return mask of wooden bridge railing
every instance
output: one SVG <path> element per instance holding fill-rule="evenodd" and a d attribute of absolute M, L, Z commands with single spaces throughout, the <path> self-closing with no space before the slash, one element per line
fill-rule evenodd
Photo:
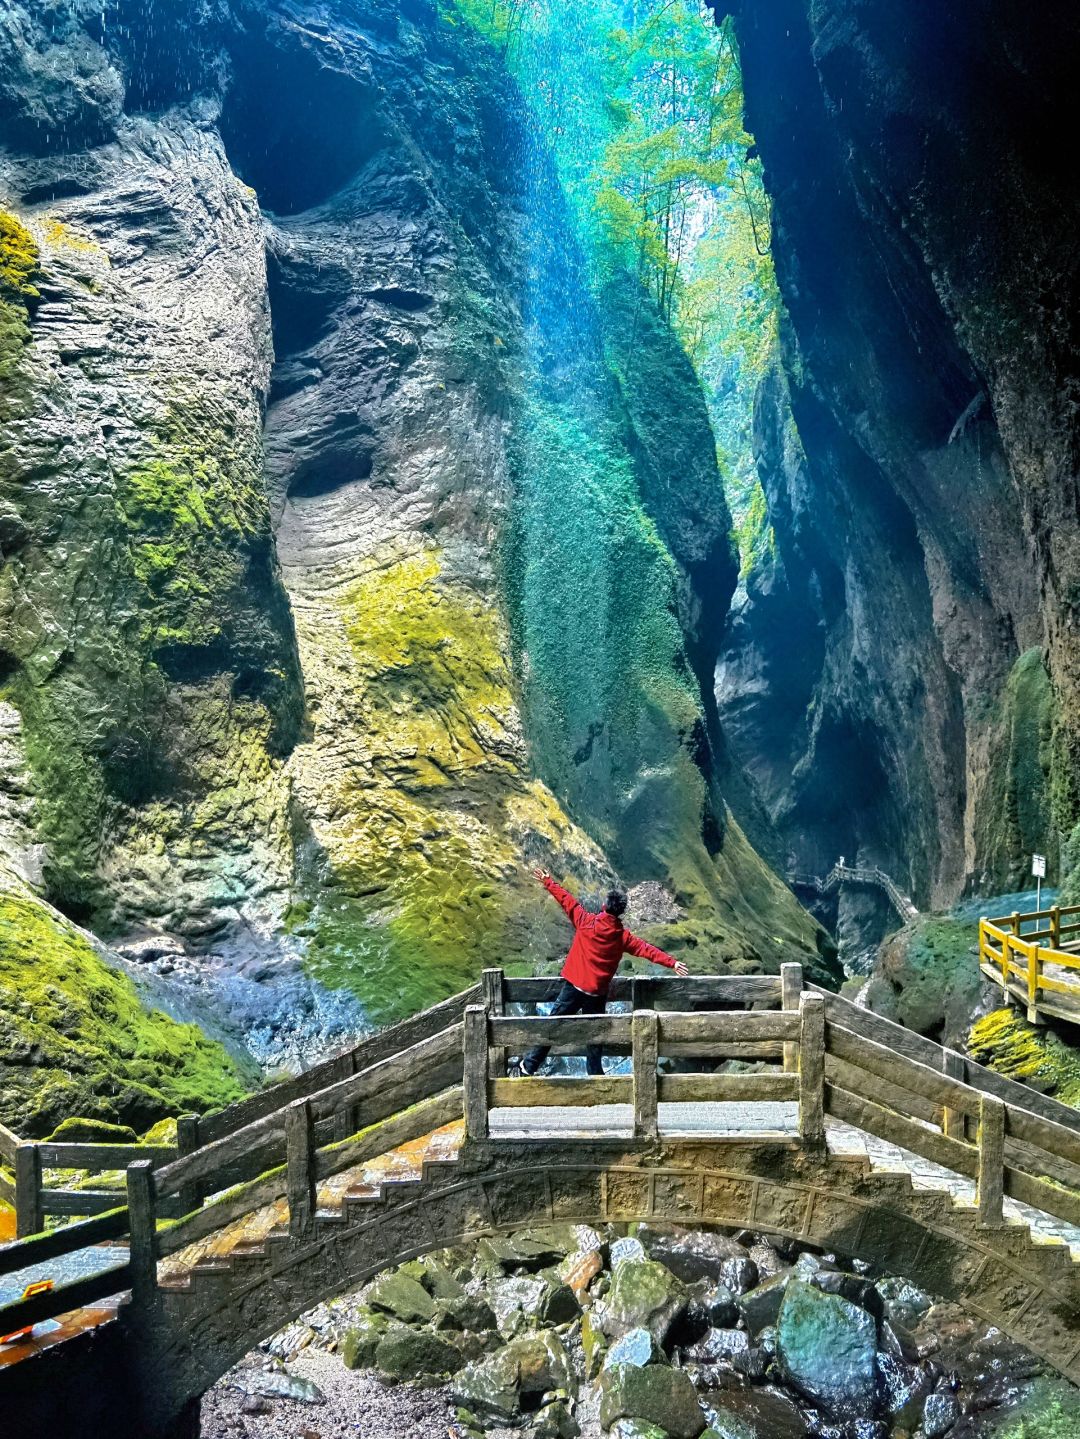
<path fill-rule="evenodd" d="M 1080 955 L 1073 949 L 1080 941 L 1080 906 L 1054 906 L 1050 909 L 979 920 L 979 964 L 984 975 L 1001 987 L 1008 1003 L 1016 1002 L 1026 1005 L 1028 1019 L 1035 1024 L 1044 1014 L 1080 1023 Z M 1037 926 L 1024 934 L 1024 924 Z"/>
<path fill-rule="evenodd" d="M 835 1117 L 976 1180 L 980 1219 L 1000 1224 L 1004 1195 L 1080 1224 L 1080 1114 L 817 987 L 804 985 L 800 965 L 785 965 L 781 976 L 617 980 L 612 997 L 632 1004 L 630 1012 L 556 1018 L 511 1012 L 553 997 L 558 981 L 505 979 L 500 970 L 485 971 L 482 984 L 359 1046 L 346 1074 L 339 1058 L 205 1123 L 210 1138 L 186 1155 L 138 1155 L 127 1167 L 127 1206 L 0 1248 L 0 1275 L 106 1240 L 130 1236 L 130 1257 L 102 1273 L 0 1310 L 0 1334 L 130 1289 L 137 1300 L 154 1293 L 159 1261 L 264 1205 L 287 1200 L 290 1234 L 303 1239 L 313 1227 L 318 1182 L 463 1116 L 474 1139 L 489 1135 L 489 1111 L 507 1106 L 631 1104 L 635 1139 L 647 1143 L 663 1130 L 661 1107 L 669 1103 L 793 1101 L 798 1105 L 798 1138 L 820 1154 L 826 1115 Z M 505 1056 L 539 1042 L 576 1054 L 593 1042 L 631 1058 L 630 1072 L 597 1078 L 506 1079 Z M 705 1065 L 728 1058 L 761 1059 L 773 1067 L 759 1073 L 669 1073 L 664 1061 L 688 1058 Z M 0 1137 L 3 1157 L 18 1153 L 18 1139 L 7 1130 Z"/>

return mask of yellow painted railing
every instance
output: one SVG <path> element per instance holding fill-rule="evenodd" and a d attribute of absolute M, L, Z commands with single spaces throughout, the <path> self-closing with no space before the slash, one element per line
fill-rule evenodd
<path fill-rule="evenodd" d="M 1050 909 L 979 920 L 979 960 L 982 973 L 1000 986 L 1009 1000 L 1026 1004 L 1030 1021 L 1035 1022 L 1043 1014 L 1080 1022 L 1080 906 L 1054 906 Z M 1036 926 L 1024 934 L 1024 925 Z"/>

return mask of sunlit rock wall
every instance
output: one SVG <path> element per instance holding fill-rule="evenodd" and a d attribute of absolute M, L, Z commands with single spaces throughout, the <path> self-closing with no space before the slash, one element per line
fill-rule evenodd
<path fill-rule="evenodd" d="M 642 919 L 699 965 L 774 966 L 795 953 L 816 960 L 821 934 L 759 859 L 725 809 L 723 747 L 708 686 L 735 568 L 702 395 L 668 333 L 647 317 L 627 366 L 624 298 L 593 300 L 559 204 L 535 205 L 546 162 L 523 131 L 523 109 L 495 55 L 439 20 L 434 4 L 132 3 L 89 14 L 80 5 L 2 5 L 0 33 L 0 206 L 11 218 L 3 235 L 0 642 L 3 670 L 1 841 L 12 887 L 37 893 L 229 1012 L 265 1062 L 302 1060 L 356 1022 L 390 1017 L 462 986 L 486 963 L 520 964 L 558 956 L 563 921 L 524 872 L 535 861 L 594 891 L 613 876 L 663 886 Z M 580 327 L 567 347 L 541 301 L 553 255 Z M 279 982 L 278 1008 L 261 1014 L 251 989 Z M 325 996 L 341 989 L 361 1001 L 337 1010 Z"/>

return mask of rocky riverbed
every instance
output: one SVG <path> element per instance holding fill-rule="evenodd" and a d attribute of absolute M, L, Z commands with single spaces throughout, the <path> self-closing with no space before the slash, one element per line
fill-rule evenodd
<path fill-rule="evenodd" d="M 380 1275 L 357 1293 L 320 1306 L 263 1344 L 203 1399 L 203 1439 L 276 1436 L 450 1439 L 600 1439 L 954 1439 L 1063 1439 L 1080 1434 L 1080 1395 L 1004 1335 L 954 1304 L 939 1303 L 901 1278 L 873 1273 L 864 1264 L 750 1232 L 671 1231 L 636 1225 L 630 1233 L 567 1225 L 530 1229 L 413 1261 Z"/>

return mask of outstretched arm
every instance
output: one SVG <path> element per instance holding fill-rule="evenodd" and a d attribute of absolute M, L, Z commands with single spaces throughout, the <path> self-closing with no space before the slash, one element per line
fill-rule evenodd
<path fill-rule="evenodd" d="M 673 969 L 681 978 L 689 973 L 688 967 L 682 962 L 628 931 L 624 931 L 624 951 L 636 957 L 647 959 L 652 963 Z"/>
<path fill-rule="evenodd" d="M 586 912 L 578 900 L 554 881 L 549 874 L 538 869 L 533 871 L 535 877 L 539 880 L 565 911 L 575 929 L 579 927 Z"/>

